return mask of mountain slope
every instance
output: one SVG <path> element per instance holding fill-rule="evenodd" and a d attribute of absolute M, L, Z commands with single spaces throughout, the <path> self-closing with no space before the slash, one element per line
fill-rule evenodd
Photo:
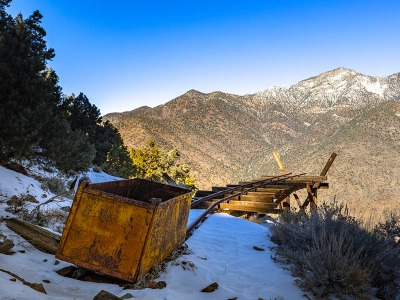
<path fill-rule="evenodd" d="M 200 188 L 205 189 L 270 173 L 276 174 L 280 173 L 271 153 L 276 148 L 288 170 L 319 174 L 330 154 L 336 152 L 338 157 L 329 173 L 331 185 L 330 191 L 325 193 L 329 197 L 336 195 L 344 200 L 369 198 L 373 199 L 382 198 L 382 193 L 391 198 L 400 192 L 398 186 L 400 154 L 399 150 L 400 107 L 400 73 L 385 77 L 371 77 L 342 67 L 299 82 L 291 87 L 274 87 L 252 95 L 241 96 L 217 92 L 206 94 L 192 90 L 163 105 L 152 108 L 146 107 L 123 113 L 106 115 L 103 119 L 109 119 L 120 131 L 128 147 L 140 147 L 150 137 L 165 148 L 177 147 L 182 152 L 182 161 L 190 164 L 193 176 L 197 178 Z"/>

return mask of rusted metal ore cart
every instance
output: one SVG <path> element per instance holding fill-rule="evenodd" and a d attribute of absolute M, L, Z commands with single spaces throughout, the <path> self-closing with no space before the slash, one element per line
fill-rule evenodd
<path fill-rule="evenodd" d="M 192 192 L 183 188 L 150 181 L 143 179 L 134 179 L 94 184 L 83 182 L 78 187 L 56 256 L 58 258 L 72 263 L 84 268 L 132 282 L 136 281 L 139 276 L 145 274 L 154 266 L 162 261 L 174 250 L 183 244 L 185 239 Z"/>

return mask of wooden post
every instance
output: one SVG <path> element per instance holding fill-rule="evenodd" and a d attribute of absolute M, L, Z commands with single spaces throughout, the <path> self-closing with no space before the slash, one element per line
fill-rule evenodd
<path fill-rule="evenodd" d="M 286 174 L 286 170 L 281 161 L 278 154 L 275 150 L 273 150 L 273 154 L 276 161 L 279 167 L 283 174 Z"/>
<path fill-rule="evenodd" d="M 335 159 L 337 155 L 336 153 L 332 153 L 325 166 L 320 175 L 323 176 L 325 176 L 326 175 L 328 171 Z"/>
<path fill-rule="evenodd" d="M 278 154 L 275 150 L 272 151 L 273 155 L 280 169 L 283 174 L 286 174 L 287 172 L 285 168 L 282 163 Z M 281 209 L 287 208 L 285 209 L 290 209 L 290 193 L 287 198 L 283 199 L 281 203 L 280 201 L 280 205 Z"/>
<path fill-rule="evenodd" d="M 300 208 L 300 209 L 304 209 L 303 205 L 302 205 L 300 200 L 297 194 L 295 192 L 293 195 L 297 203 Z"/>
<path fill-rule="evenodd" d="M 316 196 L 317 192 L 317 189 L 309 187 L 311 186 L 309 185 L 306 186 L 308 197 L 306 201 L 308 200 L 309 204 L 310 202 L 310 207 L 311 213 L 315 213 L 317 210 L 318 200 Z"/>

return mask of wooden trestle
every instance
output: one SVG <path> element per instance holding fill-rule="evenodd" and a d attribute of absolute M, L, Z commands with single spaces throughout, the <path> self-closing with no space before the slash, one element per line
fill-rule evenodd
<path fill-rule="evenodd" d="M 259 185 L 260 181 L 267 181 L 273 178 L 277 178 L 277 176 L 264 175 L 259 178 L 249 181 L 242 181 L 237 184 L 229 184 L 225 187 L 212 187 L 212 191 L 198 191 L 195 196 L 195 201 L 202 202 L 196 207 L 201 208 L 206 208 L 212 206 L 217 201 L 222 198 L 229 197 L 229 199 L 218 204 L 217 208 L 221 210 L 240 211 L 264 214 L 269 213 L 277 213 L 290 208 L 289 196 L 292 194 L 298 205 L 301 209 L 305 209 L 309 204 L 311 210 L 315 210 L 318 204 L 317 191 L 320 189 L 326 189 L 330 187 L 327 181 L 327 173 L 337 154 L 333 152 L 320 175 L 314 176 L 303 174 L 292 176 L 281 175 L 283 178 L 278 181 L 274 180 L 259 187 L 249 190 L 253 186 Z M 307 191 L 307 198 L 302 202 L 295 192 L 304 189 Z M 201 201 L 202 197 L 205 201 Z"/>

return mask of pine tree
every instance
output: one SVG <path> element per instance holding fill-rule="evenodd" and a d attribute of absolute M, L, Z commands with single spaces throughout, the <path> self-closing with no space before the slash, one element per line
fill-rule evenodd
<path fill-rule="evenodd" d="M 150 139 L 146 141 L 145 145 L 141 148 L 131 148 L 130 154 L 133 164 L 136 169 L 137 175 L 140 178 L 147 178 L 159 182 L 163 181 L 163 175 L 164 173 L 171 177 L 176 183 L 184 184 L 192 190 L 196 190 L 195 182 L 195 178 L 190 177 L 189 168 L 186 164 L 180 164 L 177 162 L 180 156 L 179 152 L 175 147 L 169 151 L 160 150 L 155 141 Z"/>
<path fill-rule="evenodd" d="M 93 159 L 93 164 L 101 167 L 105 171 L 113 175 L 128 178 L 134 175 L 134 169 L 128 152 L 118 131 L 109 121 L 103 122 L 100 111 L 95 105 L 90 103 L 89 99 L 81 92 L 77 97 L 73 94 L 63 100 L 61 107 L 66 113 L 68 122 L 70 123 L 71 129 L 75 132 L 80 132 L 84 134 L 95 150 L 95 155 Z"/>
<path fill-rule="evenodd" d="M 97 157 L 100 159 L 99 164 L 104 171 L 112 175 L 117 176 L 124 178 L 128 178 L 132 177 L 136 175 L 136 170 L 133 164 L 127 148 L 124 144 L 121 136 L 117 128 L 112 125 L 109 121 L 105 121 L 99 128 L 101 129 L 103 138 L 103 148 L 97 150 Z M 103 158 L 104 154 L 106 156 Z"/>
<path fill-rule="evenodd" d="M 7 160 L 11 158 L 25 158 L 30 157 L 37 152 L 40 142 L 46 138 L 45 131 L 50 120 L 55 112 L 60 101 L 61 89 L 58 85 L 58 79 L 55 73 L 47 68 L 46 63 L 54 57 L 54 50 L 47 48 L 45 40 L 46 32 L 41 26 L 42 15 L 37 10 L 25 20 L 20 13 L 14 19 L 4 10 L 12 2 L 8 0 L 0 0 L 0 7 L 0 119 L 2 123 L 0 127 L 0 160 Z"/>
<path fill-rule="evenodd" d="M 47 67 L 47 62 L 55 56 L 54 49 L 48 49 L 44 39 L 46 32 L 41 26 L 42 15 L 37 10 L 25 20 L 20 13 L 13 19 L 5 10 L 10 4 L 12 0 L 0 0 L 0 119 L 2 123 L 0 127 L 0 161 L 7 161 L 11 159 L 35 159 L 55 166 L 65 173 L 83 171 L 90 166 L 95 155 L 95 149 L 88 141 L 87 137 L 81 132 L 73 131 L 66 119 L 67 115 L 62 106 L 62 93 L 55 71 Z"/>

